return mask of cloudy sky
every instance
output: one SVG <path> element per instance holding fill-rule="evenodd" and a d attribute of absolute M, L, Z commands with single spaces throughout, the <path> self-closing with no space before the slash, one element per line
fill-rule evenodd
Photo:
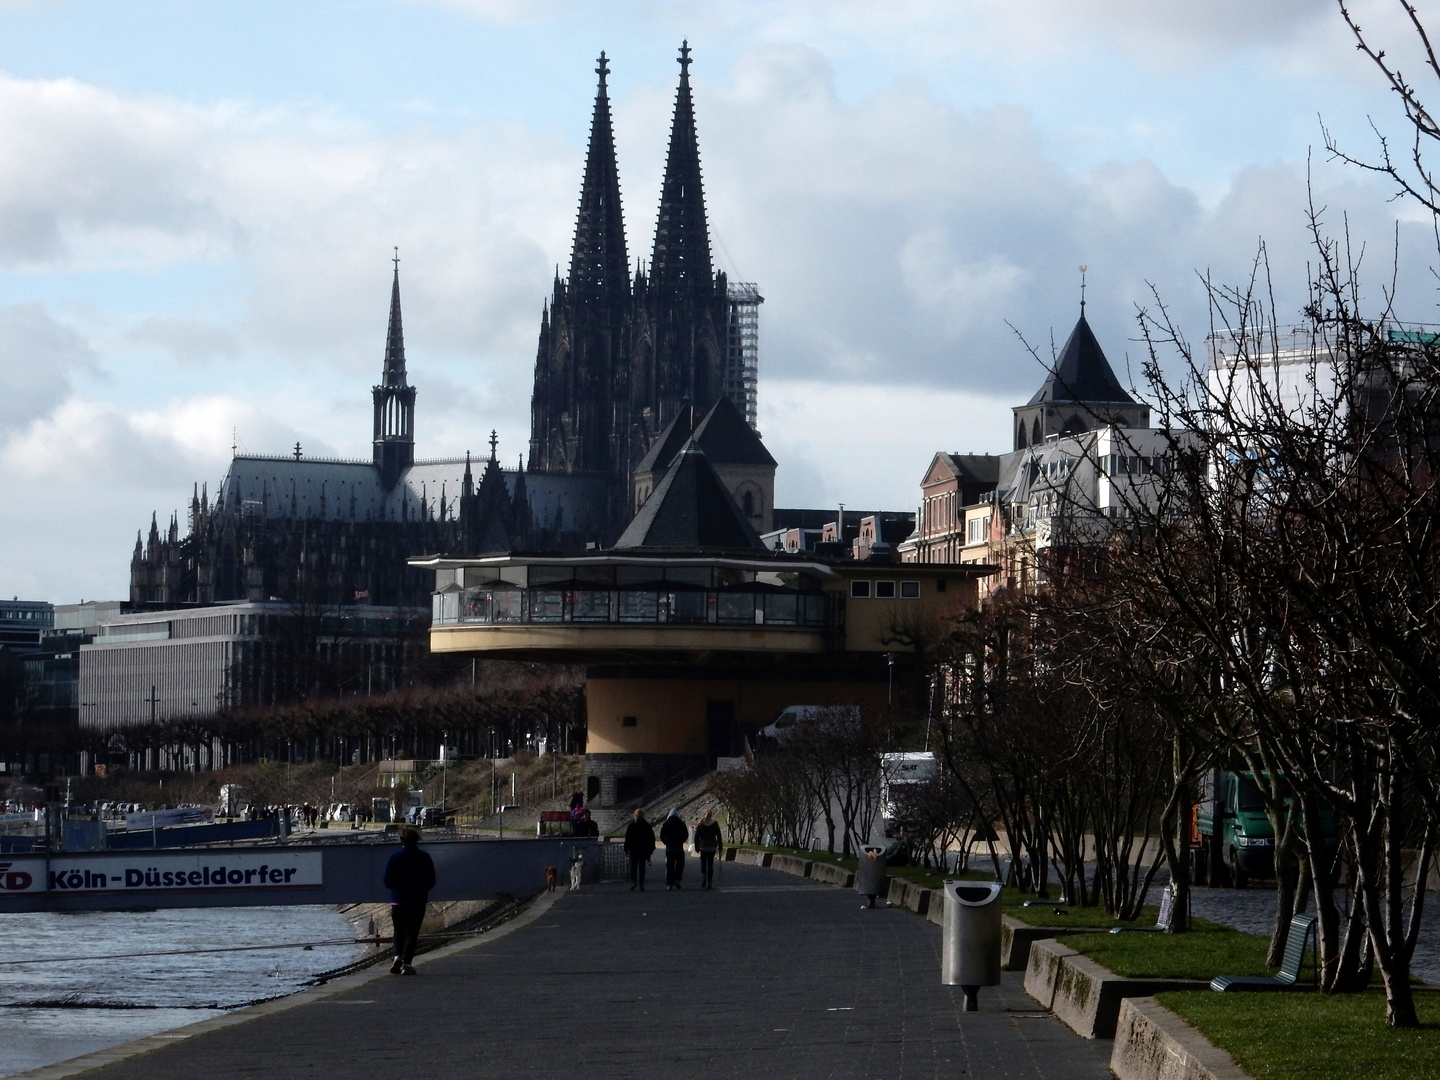
<path fill-rule="evenodd" d="M 1282 319 L 1297 313 L 1305 289 L 1307 161 L 1327 225 L 1365 243 L 1377 297 L 1388 278 L 1398 226 L 1402 307 L 1416 321 L 1435 322 L 1429 228 L 1372 177 L 1324 160 L 1321 122 L 1358 151 L 1373 147 L 1367 117 L 1395 131 L 1395 107 L 1327 0 L 550 0 L 74 0 L 0 0 L 0 544 L 4 593 L 58 602 L 124 597 L 135 530 L 188 504 L 192 482 L 221 480 L 235 439 L 246 452 L 368 456 L 370 387 L 380 372 L 393 245 L 399 247 L 420 456 L 479 451 L 493 426 L 508 460 L 524 450 L 538 317 L 555 265 L 567 260 L 600 49 L 607 50 L 632 259 L 648 255 L 682 37 L 694 47 L 697 113 L 714 247 L 721 268 L 762 288 L 761 430 L 779 461 L 780 504 L 911 508 L 931 452 L 1008 450 L 1010 413 L 1044 378 L 1014 330 L 1047 352 L 1077 317 L 1078 265 L 1089 266 L 1089 315 L 1118 371 L 1137 360 L 1135 313 L 1156 288 L 1195 341 L 1209 326 L 1198 274 L 1242 281 L 1262 237 L 1268 246 Z M 1354 0 L 1360 21 L 1402 58 L 1406 39 L 1394 0 Z"/>

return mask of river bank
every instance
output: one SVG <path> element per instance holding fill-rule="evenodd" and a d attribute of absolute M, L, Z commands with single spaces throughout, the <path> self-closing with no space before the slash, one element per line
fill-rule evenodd
<path fill-rule="evenodd" d="M 0 958 L 0 1078 L 190 1023 L 254 1002 L 294 993 L 320 974 L 356 962 L 368 949 L 356 942 L 352 923 L 331 908 L 309 906 L 114 912 L 6 914 L 4 923 L 7 948 Z"/>

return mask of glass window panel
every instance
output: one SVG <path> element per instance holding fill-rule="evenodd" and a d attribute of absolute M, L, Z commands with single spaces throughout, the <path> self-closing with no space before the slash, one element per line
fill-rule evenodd
<path fill-rule="evenodd" d="M 531 589 L 530 594 L 530 622 L 561 622 L 564 617 L 564 591 Z"/>
<path fill-rule="evenodd" d="M 871 594 L 871 583 L 866 580 L 852 580 L 850 584 L 850 593 L 851 597 L 862 598 L 868 598 Z"/>
<path fill-rule="evenodd" d="M 529 566 L 529 583 L 532 587 L 536 586 L 551 585 L 573 580 L 575 573 L 575 568 L 571 566 L 541 565 Z"/>
<path fill-rule="evenodd" d="M 755 575 L 754 571 L 746 571 L 732 568 L 716 567 L 714 571 L 714 582 L 716 587 L 730 587 L 748 584 L 754 581 Z"/>
<path fill-rule="evenodd" d="M 918 598 L 920 595 L 920 581 L 904 581 L 900 583 L 900 594 L 902 598 Z"/>
<path fill-rule="evenodd" d="M 668 594 L 670 605 L 670 621 L 682 623 L 702 623 L 706 622 L 709 593 L 701 591 L 681 591 Z"/>
<path fill-rule="evenodd" d="M 709 567 L 672 567 L 665 570 L 665 579 L 667 583 L 688 585 L 700 588 L 711 588 L 711 571 Z"/>
<path fill-rule="evenodd" d="M 588 621 L 609 622 L 611 615 L 611 593 L 607 591 L 593 590 L 582 590 L 573 593 L 573 620 L 578 621 Z"/>
<path fill-rule="evenodd" d="M 795 595 L 779 594 L 769 594 L 763 598 L 765 624 L 795 625 L 797 621 L 799 596 Z"/>
<path fill-rule="evenodd" d="M 576 583 L 594 586 L 612 587 L 615 582 L 615 567 L 608 565 L 578 565 L 572 568 Z"/>
<path fill-rule="evenodd" d="M 506 622 L 521 622 L 524 618 L 524 591 L 517 589 L 494 590 L 490 595 L 491 600 L 492 620 L 497 623 Z"/>
<path fill-rule="evenodd" d="M 717 621 L 721 623 L 755 623 L 755 593 L 717 593 Z"/>
<path fill-rule="evenodd" d="M 664 580 L 664 572 L 662 567 L 644 566 L 628 566 L 622 565 L 616 568 L 617 576 L 617 584 L 622 588 L 633 587 L 643 585 L 657 585 Z"/>
<path fill-rule="evenodd" d="M 896 594 L 896 581 L 891 581 L 881 580 L 874 582 L 874 594 L 876 598 L 894 598 Z"/>
<path fill-rule="evenodd" d="M 658 603 L 657 594 L 652 591 L 627 590 L 618 593 L 619 620 L 623 622 L 656 622 L 658 617 Z"/>
<path fill-rule="evenodd" d="M 461 619 L 468 622 L 491 622 L 491 593 L 487 590 L 478 590 L 467 590 L 464 594 L 464 598 Z"/>
<path fill-rule="evenodd" d="M 804 607 L 804 614 L 803 619 L 805 626 L 820 627 L 824 626 L 825 608 L 825 601 L 822 593 L 811 593 L 801 597 Z"/>

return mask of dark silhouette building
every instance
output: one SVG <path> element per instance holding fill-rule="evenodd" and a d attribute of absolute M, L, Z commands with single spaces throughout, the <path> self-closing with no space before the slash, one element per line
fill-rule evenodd
<path fill-rule="evenodd" d="M 568 278 L 557 278 L 542 316 L 535 376 L 528 467 L 502 468 L 493 431 L 489 458 L 476 467 L 469 457 L 415 460 L 417 390 L 407 379 L 397 255 L 380 383 L 373 387 L 372 453 L 369 460 L 307 458 L 299 444 L 286 456 L 235 455 L 215 498 L 197 484 L 184 536 L 176 514 L 163 532 L 153 516 L 148 537 L 138 534 L 131 564 L 130 603 L 150 607 L 270 600 L 315 604 L 428 605 L 431 581 L 406 558 L 431 553 L 469 554 L 521 550 L 573 551 L 615 543 L 638 508 L 635 471 L 643 464 L 647 495 L 693 433 L 752 527 L 767 529 L 773 508 L 773 462 L 754 432 L 758 307 L 762 300 L 754 284 L 732 285 L 712 266 L 689 74 L 689 47 L 681 46 L 680 76 L 651 263 L 631 271 L 626 243 L 603 53 Z"/>
<path fill-rule="evenodd" d="M 753 431 L 755 421 L 756 311 L 763 300 L 752 283 L 731 283 L 712 264 L 689 71 L 690 49 L 682 44 L 679 62 L 681 67 L 650 266 L 630 267 L 621 203 L 618 170 L 607 90 L 608 61 L 602 52 L 596 69 L 599 79 L 568 279 L 557 278 L 542 317 L 532 401 L 531 467 L 537 471 L 594 477 L 604 483 L 609 526 L 606 542 L 615 540 L 634 512 L 632 480 L 658 439 L 687 408 L 704 417 L 724 395 Z"/>

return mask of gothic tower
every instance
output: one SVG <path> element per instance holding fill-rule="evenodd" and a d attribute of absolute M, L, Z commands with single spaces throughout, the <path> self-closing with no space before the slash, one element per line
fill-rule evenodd
<path fill-rule="evenodd" d="M 387 490 L 393 488 L 402 472 L 414 463 L 414 408 L 416 389 L 408 385 L 405 362 L 398 271 L 398 252 L 397 248 L 388 328 L 381 384 L 373 387 L 373 461 L 380 470 L 382 487 Z"/>
<path fill-rule="evenodd" d="M 729 307 L 725 274 L 713 272 L 689 72 L 691 49 L 683 42 L 678 60 L 681 67 L 649 274 L 637 276 L 631 390 L 632 435 L 627 457 L 627 472 L 635 468 L 653 441 L 687 404 L 707 412 L 722 392 Z"/>
<path fill-rule="evenodd" d="M 608 61 L 602 52 L 597 65 L 598 84 L 568 279 L 555 281 L 552 296 L 542 319 L 533 397 L 530 468 L 538 472 L 617 474 L 617 424 L 624 427 L 628 377 L 630 290 L 628 260 L 615 149 L 607 90 Z"/>

